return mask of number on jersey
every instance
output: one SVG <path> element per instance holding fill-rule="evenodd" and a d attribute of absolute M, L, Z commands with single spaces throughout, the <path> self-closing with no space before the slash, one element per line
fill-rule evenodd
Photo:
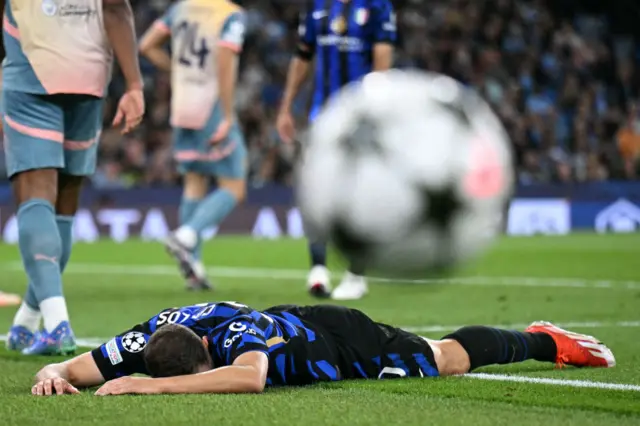
<path fill-rule="evenodd" d="M 197 64 L 200 69 L 204 69 L 208 57 L 211 52 L 205 37 L 199 37 L 199 24 L 187 21 L 181 21 L 178 25 L 174 36 L 177 42 L 177 51 L 179 63 L 185 66 L 190 67 Z"/>

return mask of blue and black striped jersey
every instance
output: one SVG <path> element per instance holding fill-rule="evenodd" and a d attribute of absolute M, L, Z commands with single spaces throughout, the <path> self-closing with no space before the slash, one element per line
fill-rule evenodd
<path fill-rule="evenodd" d="M 332 381 L 355 378 L 382 378 L 395 371 L 397 376 L 429 376 L 438 375 L 430 348 L 422 338 L 386 325 L 376 323 L 358 311 L 332 306 L 299 307 L 291 305 L 277 306 L 260 312 L 234 302 L 214 302 L 178 308 L 165 309 L 150 319 L 120 334 L 92 351 L 93 357 L 105 380 L 138 373 L 147 374 L 143 355 L 146 344 L 156 330 L 166 324 L 179 324 L 189 328 L 199 336 L 209 339 L 208 347 L 215 368 L 232 364 L 236 358 L 245 353 L 255 351 L 264 352 L 270 358 L 266 385 L 303 385 L 324 381 Z"/>
<path fill-rule="evenodd" d="M 315 118 L 326 101 L 343 86 L 359 79 L 372 71 L 374 45 L 378 43 L 394 43 L 396 39 L 396 20 L 391 0 L 310 0 L 308 8 L 300 18 L 299 35 L 303 50 L 314 55 L 316 59 L 314 78 L 314 91 L 310 116 L 311 121 Z"/>

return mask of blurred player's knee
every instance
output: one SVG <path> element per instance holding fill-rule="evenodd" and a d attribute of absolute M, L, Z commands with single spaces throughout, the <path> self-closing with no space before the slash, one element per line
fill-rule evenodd
<path fill-rule="evenodd" d="M 184 226 L 193 230 L 199 234 L 207 228 L 218 225 L 237 205 L 237 199 L 235 194 L 225 188 L 221 188 L 212 193 L 200 202 L 198 207 L 189 221 Z"/>
<path fill-rule="evenodd" d="M 209 177 L 198 173 L 188 172 L 183 175 L 183 183 L 184 187 L 183 192 L 183 197 L 186 199 L 196 200 L 200 200 L 205 197 L 208 191 L 209 185 Z"/>
<path fill-rule="evenodd" d="M 218 181 L 220 189 L 224 190 L 231 194 L 235 199 L 237 204 L 245 200 L 246 196 L 246 179 L 241 179 L 219 178 Z"/>

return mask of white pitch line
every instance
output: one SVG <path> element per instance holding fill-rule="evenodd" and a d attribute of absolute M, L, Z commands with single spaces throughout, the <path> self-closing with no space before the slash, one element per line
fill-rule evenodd
<path fill-rule="evenodd" d="M 494 381 L 525 383 L 536 384 L 571 387 L 578 388 L 591 388 L 607 390 L 616 390 L 640 392 L 640 385 L 601 382 L 582 380 L 555 379 L 539 377 L 518 376 L 499 374 L 475 373 L 470 373 L 463 376 L 469 378 Z"/>
<path fill-rule="evenodd" d="M 470 286 L 504 286 L 527 287 L 576 288 L 609 289 L 640 290 L 640 281 L 628 280 L 607 280 L 581 279 L 561 277 L 542 277 L 466 276 L 441 279 L 407 280 L 394 280 L 383 278 L 370 277 L 370 280 L 376 282 L 387 282 L 425 284 L 442 284 Z M 140 275 L 177 276 L 178 272 L 175 267 L 164 265 L 126 265 L 79 263 L 72 263 L 64 273 L 69 274 L 92 275 Z M 228 267 L 218 266 L 207 269 L 209 276 L 223 278 L 266 279 L 279 280 L 302 280 L 306 278 L 307 270 L 237 267 Z M 19 262 L 0 263 L 0 270 L 11 271 L 21 271 L 23 267 Z"/>

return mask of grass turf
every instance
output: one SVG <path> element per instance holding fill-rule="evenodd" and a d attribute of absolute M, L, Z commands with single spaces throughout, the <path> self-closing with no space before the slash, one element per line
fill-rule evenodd
<path fill-rule="evenodd" d="M 348 382 L 297 389 L 270 390 L 261 395 L 117 397 L 97 398 L 88 390 L 82 396 L 44 399 L 29 396 L 32 375 L 51 358 L 26 358 L 0 350 L 0 419 L 4 425 L 55 424 L 190 424 L 199 419 L 216 424 L 325 424 L 336 425 L 383 424 L 546 424 L 640 424 L 640 392 L 480 380 L 471 378 Z M 637 264 L 640 253 L 640 237 L 636 235 L 618 236 L 577 235 L 559 238 L 504 238 L 488 255 L 459 274 L 485 277 L 474 282 L 442 284 L 373 284 L 368 298 L 348 304 L 363 310 L 377 320 L 419 329 L 470 324 L 519 324 L 545 318 L 559 323 L 598 323 L 573 329 L 596 335 L 613 349 L 619 365 L 613 369 L 576 369 L 554 370 L 552 366 L 533 362 L 485 368 L 481 372 L 640 385 L 640 282 Z M 107 338 L 152 315 L 162 308 L 211 300 L 234 300 L 259 308 L 282 303 L 316 303 L 304 291 L 304 270 L 308 261 L 303 241 L 255 241 L 243 238 L 220 238 L 206 246 L 206 259 L 211 266 L 219 265 L 215 293 L 185 293 L 180 279 L 158 244 L 131 241 L 120 245 L 108 242 L 76 246 L 65 280 L 65 289 L 76 334 L 80 337 Z M 16 247 L 0 245 L 0 288 L 5 291 L 23 292 L 25 279 L 21 271 Z M 1 309 L 0 322 L 7 330 L 15 310 Z M 437 339 L 447 331 L 420 333 Z"/>

